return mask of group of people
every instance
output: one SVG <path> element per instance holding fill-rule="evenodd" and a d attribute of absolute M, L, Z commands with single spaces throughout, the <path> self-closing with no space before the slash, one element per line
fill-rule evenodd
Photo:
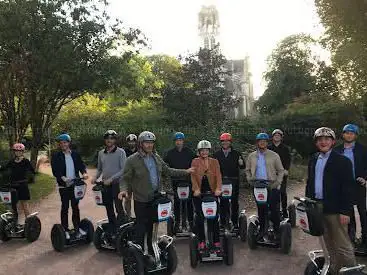
<path fill-rule="evenodd" d="M 130 133 L 126 138 L 128 147 L 124 149 L 117 147 L 117 133 L 113 130 L 109 130 L 104 134 L 105 148 L 98 153 L 97 175 L 91 182 L 95 183 L 100 177 L 107 190 L 107 199 L 104 203 L 111 228 L 116 228 L 118 215 L 124 213 L 131 214 L 131 198 L 133 195 L 136 220 L 136 242 L 144 248 L 144 236 L 148 236 L 148 246 L 151 242 L 153 225 L 152 204 L 155 195 L 162 187 L 162 179 L 166 176 L 171 177 L 172 188 L 175 193 L 174 203 L 175 231 L 186 229 L 190 231 L 196 228 L 199 239 L 199 248 L 205 248 L 201 202 L 201 194 L 208 192 L 220 197 L 223 176 L 232 179 L 232 193 L 231 204 L 225 199 L 220 199 L 219 216 L 229 214 L 228 207 L 232 207 L 230 217 L 233 229 L 238 228 L 240 170 L 244 169 L 248 183 L 260 179 L 271 181 L 268 201 L 275 232 L 279 231 L 280 215 L 287 217 L 287 178 L 291 163 L 290 149 L 283 143 L 283 133 L 279 128 L 272 132 L 271 138 L 267 133 L 259 133 L 256 137 L 256 150 L 248 155 L 245 161 L 241 153 L 232 147 L 232 136 L 228 133 L 220 134 L 221 149 L 213 153 L 211 143 L 205 139 L 198 143 L 196 154 L 184 145 L 185 135 L 179 132 L 174 135 L 175 147 L 169 150 L 163 159 L 155 152 L 156 137 L 152 132 L 144 131 L 138 137 Z M 317 129 L 313 135 L 317 151 L 309 160 L 307 182 L 305 195 L 319 202 L 324 214 L 325 241 L 331 256 L 332 268 L 335 273 L 343 266 L 352 266 L 356 264 L 353 246 L 356 242 L 356 223 L 354 215 L 353 205 L 357 205 L 362 231 L 360 246 L 367 247 L 366 181 L 367 177 L 367 149 L 356 141 L 359 131 L 357 125 L 347 124 L 343 129 L 342 134 L 343 144 L 334 147 L 337 139 L 333 130 L 325 127 Z M 72 180 L 81 176 L 88 180 L 87 168 L 78 153 L 70 149 L 71 137 L 67 134 L 62 134 L 57 138 L 60 150 L 52 156 L 51 162 L 52 170 L 58 184 L 61 201 L 61 223 L 67 233 L 69 229 L 68 220 L 69 203 L 71 204 L 73 225 L 79 234 L 87 234 L 79 228 L 80 218 L 78 201 L 74 196 Z M 16 187 L 18 199 L 13 201 L 13 209 L 17 216 L 17 201 L 21 201 L 25 214 L 29 214 L 25 201 L 30 199 L 27 179 L 34 171 L 28 160 L 24 158 L 24 144 L 15 144 L 12 148 L 16 157 L 1 169 L 11 169 L 11 181 L 23 183 Z M 190 185 L 190 202 L 184 217 L 180 217 L 179 200 L 177 193 L 177 183 L 185 179 Z M 220 249 L 219 234 L 219 227 L 224 225 L 225 218 L 221 218 L 214 231 L 214 245 Z M 265 206 L 258 205 L 259 225 L 264 228 L 266 210 Z M 193 211 L 199 219 L 193 222 Z M 120 201 L 125 198 L 124 205 Z M 151 253 L 152 247 L 147 248 Z"/>

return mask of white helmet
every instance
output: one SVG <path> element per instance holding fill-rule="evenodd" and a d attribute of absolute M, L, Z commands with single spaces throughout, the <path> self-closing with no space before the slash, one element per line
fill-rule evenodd
<path fill-rule="evenodd" d="M 151 132 L 147 131 L 143 131 L 143 132 L 139 134 L 138 141 L 139 142 L 143 142 L 150 141 L 155 142 L 156 138 L 154 134 Z"/>
<path fill-rule="evenodd" d="M 336 138 L 335 132 L 330 128 L 326 127 L 320 127 L 322 128 L 318 128 L 315 132 L 314 135 L 314 139 L 317 139 L 319 137 L 330 137 L 335 140 Z"/>
<path fill-rule="evenodd" d="M 209 141 L 205 140 L 201 140 L 198 144 L 197 146 L 197 150 L 204 149 L 209 149 L 210 151 L 211 147 L 211 143 Z"/>
<path fill-rule="evenodd" d="M 279 129 L 275 129 L 272 133 L 272 137 L 273 136 L 276 134 L 280 134 L 282 137 L 284 135 L 283 131 Z"/>
<path fill-rule="evenodd" d="M 130 134 L 126 137 L 126 141 L 137 141 L 137 136 L 134 134 Z"/>

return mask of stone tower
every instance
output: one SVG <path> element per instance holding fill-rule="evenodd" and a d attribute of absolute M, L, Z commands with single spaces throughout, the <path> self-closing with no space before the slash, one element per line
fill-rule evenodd
<path fill-rule="evenodd" d="M 199 13 L 199 22 L 198 27 L 199 31 L 199 35 L 201 39 L 201 47 L 208 48 L 206 49 L 211 49 L 215 47 L 218 43 L 219 28 L 220 26 L 219 21 L 219 17 L 217 9 L 215 5 L 211 5 L 209 6 L 202 6 L 201 10 Z"/>

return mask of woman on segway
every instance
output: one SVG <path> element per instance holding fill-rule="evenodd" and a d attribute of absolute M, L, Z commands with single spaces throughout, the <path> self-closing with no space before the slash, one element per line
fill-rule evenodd
<path fill-rule="evenodd" d="M 15 158 L 8 162 L 5 166 L 0 169 L 1 171 L 8 170 L 10 173 L 10 182 L 13 188 L 16 192 L 12 193 L 12 208 L 14 216 L 14 220 L 17 225 L 18 223 L 18 216 L 17 205 L 19 201 L 20 206 L 26 218 L 30 214 L 29 211 L 27 201 L 31 200 L 30 199 L 30 192 L 28 187 L 28 183 L 33 181 L 35 173 L 35 171 L 31 164 L 29 160 L 24 157 L 25 146 L 21 143 L 17 143 L 12 146 L 12 151 L 14 152 Z"/>
<path fill-rule="evenodd" d="M 211 144 L 208 140 L 203 140 L 198 143 L 197 148 L 199 157 L 194 159 L 192 162 L 192 167 L 195 168 L 195 172 L 191 175 L 193 195 L 194 196 L 193 200 L 195 208 L 196 217 L 195 226 L 199 239 L 199 249 L 201 250 L 205 249 L 205 243 L 204 220 L 201 204 L 202 203 L 201 194 L 209 192 L 213 193 L 217 197 L 221 195 L 222 176 L 221 175 L 220 168 L 218 160 L 208 157 L 211 149 Z M 213 230 L 213 236 L 214 248 L 220 251 L 221 247 L 219 235 L 220 234 L 219 229 L 218 216 L 216 219 L 208 221 L 208 230 Z"/>
<path fill-rule="evenodd" d="M 52 172 L 58 183 L 61 200 L 61 223 L 64 229 L 65 229 L 66 239 L 70 239 L 68 224 L 68 211 L 70 202 L 71 202 L 72 212 L 72 219 L 75 230 L 78 230 L 78 236 L 88 234 L 79 227 L 80 221 L 79 202 L 74 195 L 74 189 L 72 183 L 74 179 L 79 177 L 79 173 L 82 174 L 84 179 L 88 179 L 86 167 L 78 153 L 70 149 L 71 137 L 67 134 L 62 134 L 57 137 L 57 141 L 59 142 L 60 151 L 56 152 L 52 157 L 51 162 Z"/>

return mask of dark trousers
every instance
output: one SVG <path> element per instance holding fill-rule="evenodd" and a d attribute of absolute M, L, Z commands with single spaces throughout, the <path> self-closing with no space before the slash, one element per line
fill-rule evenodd
<path fill-rule="evenodd" d="M 195 224 L 195 234 L 197 234 L 200 242 L 204 242 L 205 240 L 204 216 L 203 216 L 201 204 L 202 202 L 200 197 L 194 197 L 193 200 L 195 208 L 196 217 Z M 219 242 L 219 228 L 218 215 L 217 213 L 217 217 L 214 219 L 207 220 L 207 224 L 208 232 L 212 232 L 213 236 L 213 243 Z"/>
<path fill-rule="evenodd" d="M 280 190 L 276 189 L 271 189 L 273 190 L 269 190 L 267 203 L 261 204 L 257 204 L 258 213 L 260 225 L 261 229 L 263 230 L 265 226 L 265 222 L 268 214 L 269 208 L 271 213 L 270 218 L 274 225 L 274 230 L 277 231 L 279 230 L 280 222 Z"/>
<path fill-rule="evenodd" d="M 80 213 L 78 205 L 79 201 L 75 198 L 74 193 L 74 187 L 69 187 L 65 188 L 59 188 L 59 191 L 62 205 L 61 206 L 61 223 L 65 230 L 68 230 L 68 216 L 69 204 L 71 204 L 72 212 L 72 220 L 74 228 L 74 229 L 78 229 L 79 228 L 80 220 Z"/>
<path fill-rule="evenodd" d="M 234 226 L 238 226 L 239 206 L 239 182 L 237 181 L 232 183 L 232 193 L 231 202 L 230 204 L 229 199 L 223 198 L 220 199 L 220 222 L 223 227 L 226 224 L 226 220 L 230 218 L 229 217 L 230 209 L 229 208 L 231 203 L 231 220 Z"/>
<path fill-rule="evenodd" d="M 105 187 L 105 191 L 104 202 L 110 227 L 110 228 L 113 232 L 116 230 L 118 223 L 116 217 L 116 212 L 118 216 L 123 214 L 124 213 L 122 203 L 122 201 L 118 199 L 119 187 L 118 183 L 114 183 L 110 186 Z"/>
<path fill-rule="evenodd" d="M 191 184 L 189 187 L 189 198 L 186 200 L 182 200 L 182 205 L 183 209 L 181 210 L 180 208 L 180 200 L 177 193 L 177 185 L 173 180 L 173 189 L 175 194 L 174 197 L 174 211 L 175 221 L 176 225 L 179 225 L 181 221 L 182 226 L 186 225 L 186 220 L 192 223 L 193 219 L 193 212 Z M 183 217 L 181 217 L 181 212 L 182 211 Z"/>
<path fill-rule="evenodd" d="M 19 200 L 18 199 L 17 191 L 12 191 L 11 194 L 11 204 L 13 215 L 15 225 L 16 224 L 18 223 L 18 219 L 19 215 L 18 213 L 17 206 Z"/>
<path fill-rule="evenodd" d="M 140 245 L 143 249 L 144 251 L 144 244 L 145 234 L 147 234 L 147 241 L 149 254 L 153 254 L 152 241 L 153 222 L 153 218 L 156 213 L 153 213 L 153 207 L 152 202 L 141 202 L 134 200 L 134 209 L 136 217 L 136 227 L 135 231 L 136 233 L 136 243 Z"/>
<path fill-rule="evenodd" d="M 284 176 L 283 179 L 280 190 L 280 194 L 282 207 L 282 211 L 287 210 L 287 182 L 288 176 Z"/>
<path fill-rule="evenodd" d="M 358 192 L 357 195 L 357 207 L 360 218 L 361 229 L 362 233 L 362 240 L 366 245 L 367 243 L 367 223 L 366 196 L 366 192 Z M 350 222 L 348 226 L 348 231 L 350 238 L 352 242 L 355 242 L 356 234 L 356 221 L 354 212 L 353 208 L 350 218 Z"/>

